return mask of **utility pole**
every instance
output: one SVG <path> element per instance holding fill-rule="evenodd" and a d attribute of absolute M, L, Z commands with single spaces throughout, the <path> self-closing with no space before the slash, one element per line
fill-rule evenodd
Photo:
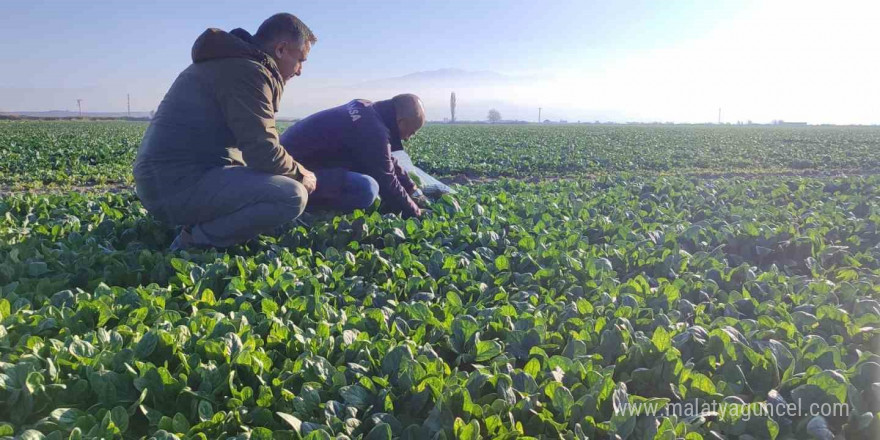
<path fill-rule="evenodd" d="M 538 123 L 542 122 L 541 121 L 541 114 L 542 108 L 539 107 L 538 119 Z"/>
<path fill-rule="evenodd" d="M 78 99 L 75 101 L 77 101 L 79 116 L 81 119 L 82 117 L 82 109 L 81 105 L 82 99 Z"/>
<path fill-rule="evenodd" d="M 128 117 L 131 117 L 131 113 L 130 98 L 130 94 L 127 94 L 127 111 Z"/>
<path fill-rule="evenodd" d="M 719 108 L 718 111 L 718 123 L 720 126 L 721 122 L 721 108 Z"/>

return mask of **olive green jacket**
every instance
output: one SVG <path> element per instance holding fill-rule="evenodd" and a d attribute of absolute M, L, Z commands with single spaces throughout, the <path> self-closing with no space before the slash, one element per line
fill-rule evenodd
<path fill-rule="evenodd" d="M 244 165 L 268 173 L 300 178 L 299 166 L 280 144 L 275 120 L 284 86 L 284 81 L 274 60 L 254 44 L 251 35 L 240 28 L 228 33 L 217 29 L 208 29 L 196 40 L 192 50 L 193 63 L 178 76 L 158 108 L 143 138 L 134 166 L 134 174 L 138 194 L 142 200 L 158 201 L 176 194 L 196 182 L 210 169 L 230 165 Z"/>

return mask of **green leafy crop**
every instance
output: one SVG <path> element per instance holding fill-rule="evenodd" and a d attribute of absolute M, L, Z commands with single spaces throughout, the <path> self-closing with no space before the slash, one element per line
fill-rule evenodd
<path fill-rule="evenodd" d="M 406 144 L 417 165 L 430 173 L 443 176 L 462 175 L 473 177 L 540 177 L 579 176 L 585 173 L 640 171 L 651 173 L 761 171 L 877 170 L 880 166 L 880 129 L 873 127 L 643 126 L 613 125 L 519 126 L 455 125 L 428 125 Z M 65 122 L 0 121 L 0 185 L 76 185 L 131 182 L 131 165 L 148 123 L 115 121 Z"/>
<path fill-rule="evenodd" d="M 713 438 L 750 435 L 755 438 L 801 438 L 826 432 L 864 438 L 877 430 L 880 325 L 878 282 L 880 187 L 878 178 L 722 180 L 615 178 L 528 184 L 506 181 L 463 189 L 457 201 L 439 200 L 428 218 L 406 220 L 371 212 L 310 219 L 312 227 L 294 226 L 277 238 L 268 237 L 224 252 L 166 253 L 172 233 L 147 216 L 133 195 L 7 195 L 0 205 L 0 418 L 6 435 L 70 437 L 241 438 L 509 438 L 529 436 L 555 438 Z M 845 405 L 849 413 L 839 418 L 744 416 L 734 409 L 796 401 Z M 728 405 L 725 411 L 666 417 L 622 411 L 638 404 L 662 405 L 700 401 Z"/>
<path fill-rule="evenodd" d="M 438 199 L 422 219 L 404 219 L 370 210 L 342 216 L 320 215 L 286 226 L 282 232 L 221 251 L 167 252 L 175 231 L 157 222 L 143 208 L 132 191 L 53 194 L 10 193 L 0 197 L 0 438 L 34 439 L 124 438 L 347 439 L 537 438 L 706 439 L 877 438 L 880 429 L 880 176 L 712 178 L 611 173 L 595 177 L 526 182 L 508 179 L 457 188 L 459 194 Z M 611 161 L 599 166 L 622 170 L 625 156 L 639 167 L 661 171 L 667 153 L 685 169 L 729 138 L 734 146 L 788 135 L 837 139 L 822 167 L 850 166 L 839 145 L 851 145 L 867 166 L 874 156 L 872 130 L 722 128 L 572 127 L 430 127 L 411 144 L 415 160 L 433 172 L 503 174 L 577 172 L 592 167 L 564 169 L 563 156 L 549 157 L 566 138 L 578 143 L 569 157 L 591 154 L 590 144 Z M 34 132 L 29 142 L 71 129 L 73 151 L 96 129 L 99 145 L 134 145 L 142 126 L 112 123 L 47 125 L 14 123 L 0 127 L 0 139 L 19 139 L 25 128 Z M 52 165 L 3 158 L 2 167 L 19 167 L 16 182 L 51 181 L 62 187 L 101 175 L 125 180 L 122 158 L 80 167 L 74 159 L 67 179 L 51 180 Z M 475 150 L 493 148 L 526 158 L 514 165 L 498 152 L 484 162 L 463 162 L 433 143 L 442 138 L 451 145 L 475 138 Z M 800 137 L 793 150 L 776 151 L 773 141 L 743 152 L 739 159 L 763 166 L 785 166 L 783 155 L 813 148 Z M 672 147 L 677 137 L 709 139 L 692 157 Z M 629 137 L 644 155 L 615 151 L 615 136 Z M 731 166 L 730 156 L 712 155 L 718 166 Z M 663 144 L 642 136 L 656 131 Z M 521 138 L 524 148 L 503 144 Z M 605 132 L 607 142 L 588 139 Z M 800 412 L 782 410 L 796 404 Z"/>

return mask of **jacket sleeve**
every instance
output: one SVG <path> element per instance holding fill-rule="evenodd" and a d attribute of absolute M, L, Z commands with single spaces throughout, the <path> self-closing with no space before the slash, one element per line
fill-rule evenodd
<path fill-rule="evenodd" d="M 392 155 L 391 157 L 396 175 L 400 183 L 408 194 L 412 194 L 416 188 L 415 184 L 408 174 L 399 164 L 395 158 Z"/>
<path fill-rule="evenodd" d="M 357 143 L 354 149 L 354 157 L 358 164 L 360 169 L 375 179 L 378 183 L 382 200 L 393 211 L 400 212 L 406 217 L 419 215 L 420 210 L 398 178 L 396 164 L 393 159 L 387 137 L 374 128 L 364 123 L 356 124 L 355 135 Z M 367 122 L 363 118 L 360 122 Z"/>
<path fill-rule="evenodd" d="M 273 92 L 271 80 L 265 72 L 251 63 L 244 61 L 240 64 L 231 64 L 224 74 L 219 77 L 216 85 L 217 97 L 227 123 L 235 138 L 236 144 L 248 166 L 270 174 L 286 175 L 293 178 L 300 178 L 299 165 L 285 150 L 280 144 L 275 121 L 273 99 Z"/>

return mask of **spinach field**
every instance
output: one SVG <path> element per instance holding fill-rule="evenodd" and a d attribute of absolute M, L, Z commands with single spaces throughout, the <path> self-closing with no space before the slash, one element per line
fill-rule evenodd
<path fill-rule="evenodd" d="M 819 172 L 880 170 L 880 127 L 655 126 L 645 125 L 435 125 L 427 126 L 409 141 L 406 148 L 422 169 L 439 176 L 502 177 L 573 177 L 611 172 L 626 172 L 678 174 L 684 171 L 697 173 L 764 172 Z M 0 185 L 18 187 L 49 185 L 89 185 L 107 183 L 132 183 L 131 166 L 147 122 L 60 122 L 0 121 Z"/>
<path fill-rule="evenodd" d="M 880 439 L 880 226 L 880 129 L 863 127 L 429 126 L 406 145 L 416 163 L 435 175 L 479 177 L 479 184 L 457 186 L 458 194 L 435 200 L 430 215 L 408 220 L 367 210 L 344 216 L 307 216 L 279 234 L 220 251 L 168 252 L 175 231 L 148 216 L 132 190 L 130 165 L 145 124 L 117 122 L 1 122 L 0 127 L 0 359 L 0 438 L 472 439 L 488 438 L 607 439 Z"/>

